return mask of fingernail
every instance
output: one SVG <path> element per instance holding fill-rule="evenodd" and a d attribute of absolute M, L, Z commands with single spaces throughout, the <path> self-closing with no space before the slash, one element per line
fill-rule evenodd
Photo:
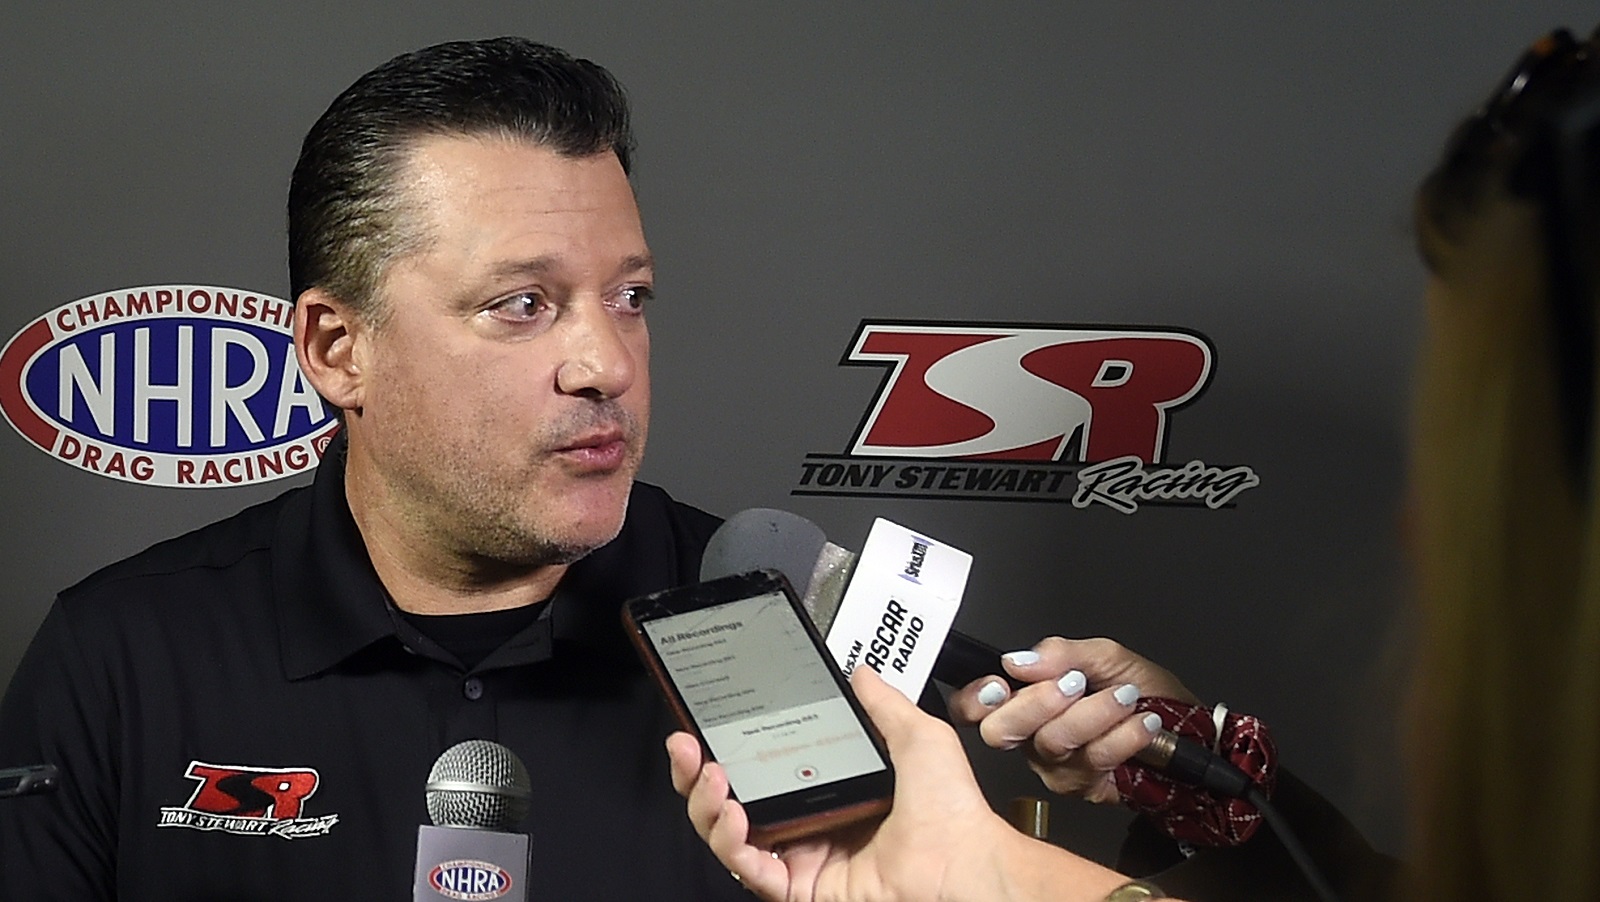
<path fill-rule="evenodd" d="M 1006 690 L 1003 684 L 998 681 L 991 681 L 983 686 L 979 691 L 977 698 L 984 707 L 993 707 L 1005 698 Z"/>
<path fill-rule="evenodd" d="M 1071 670 L 1057 681 L 1058 689 L 1067 697 L 1075 697 L 1084 690 L 1086 684 L 1084 674 L 1077 670 Z"/>
<path fill-rule="evenodd" d="M 1005 661 L 1014 665 L 1024 666 L 1034 664 L 1039 662 L 1040 658 L 1039 653 L 1029 650 L 1009 652 L 1002 656 Z"/>
<path fill-rule="evenodd" d="M 1163 727 L 1163 723 L 1161 717 L 1157 714 L 1152 712 L 1145 715 L 1142 722 L 1146 730 L 1152 734 L 1158 733 Z"/>
<path fill-rule="evenodd" d="M 1136 686 L 1130 683 L 1122 685 L 1114 691 L 1113 696 L 1118 703 L 1124 706 L 1132 706 L 1140 697 L 1140 691 Z"/>

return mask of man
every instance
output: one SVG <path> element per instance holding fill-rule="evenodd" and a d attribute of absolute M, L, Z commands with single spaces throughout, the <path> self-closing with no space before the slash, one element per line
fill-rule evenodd
<path fill-rule="evenodd" d="M 61 791 L 0 804 L 0 899 L 401 899 L 410 892 L 417 824 L 426 823 L 423 784 L 437 754 L 468 737 L 509 745 L 533 773 L 531 898 L 652 900 L 742 898 L 743 891 L 700 845 L 677 803 L 659 750 L 670 723 L 617 625 L 622 600 L 692 579 L 715 519 L 633 480 L 645 443 L 649 409 L 648 334 L 642 312 L 651 292 L 652 266 L 628 178 L 631 138 L 622 90 L 602 68 L 541 45 L 511 38 L 440 45 L 402 56 L 365 75 L 337 99 L 307 135 L 290 187 L 289 236 L 299 366 L 346 423 L 312 484 L 109 567 L 60 594 L 0 705 L 0 762 L 50 762 L 61 767 Z"/>

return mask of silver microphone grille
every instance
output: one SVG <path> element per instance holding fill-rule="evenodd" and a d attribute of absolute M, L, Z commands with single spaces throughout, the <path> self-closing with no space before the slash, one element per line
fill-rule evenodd
<path fill-rule="evenodd" d="M 531 806 L 531 779 L 523 763 L 509 748 L 489 740 L 469 740 L 451 747 L 441 754 L 432 767 L 426 787 L 426 802 L 430 818 L 436 826 L 463 827 L 504 831 L 513 830 L 526 816 Z"/>

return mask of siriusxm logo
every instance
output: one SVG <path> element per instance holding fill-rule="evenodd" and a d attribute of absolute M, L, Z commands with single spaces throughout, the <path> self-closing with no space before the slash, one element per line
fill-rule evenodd
<path fill-rule="evenodd" d="M 124 289 L 83 298 L 54 309 L 19 331 L 0 353 L 0 410 L 21 436 L 58 459 L 103 476 L 147 484 L 186 487 L 219 487 L 267 481 L 314 468 L 338 423 L 299 370 L 292 341 L 293 306 L 287 301 L 238 289 L 176 285 Z"/>
<path fill-rule="evenodd" d="M 495 864 L 473 859 L 460 859 L 443 862 L 431 869 L 428 875 L 429 884 L 438 893 L 448 898 L 460 900 L 488 900 L 500 898 L 510 891 L 512 884 L 511 875 Z"/>
<path fill-rule="evenodd" d="M 915 584 L 921 585 L 920 576 L 932 541 L 918 536 L 914 536 L 908 562 L 899 575 L 903 578 Z"/>

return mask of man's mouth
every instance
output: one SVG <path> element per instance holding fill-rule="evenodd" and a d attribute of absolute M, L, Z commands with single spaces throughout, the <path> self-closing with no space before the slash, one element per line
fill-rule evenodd
<path fill-rule="evenodd" d="M 627 459 L 628 445 L 626 434 L 621 429 L 607 429 L 584 434 L 566 443 L 555 450 L 556 455 L 566 460 L 569 464 L 584 472 L 607 472 L 619 468 Z"/>

